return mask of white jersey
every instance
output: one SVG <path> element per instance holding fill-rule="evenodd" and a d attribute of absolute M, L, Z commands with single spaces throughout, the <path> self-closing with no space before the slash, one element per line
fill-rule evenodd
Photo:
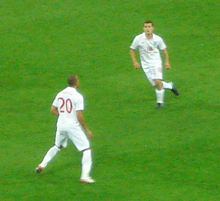
<path fill-rule="evenodd" d="M 70 128 L 71 127 L 75 127 L 80 125 L 77 118 L 76 111 L 80 110 L 84 110 L 84 103 L 83 96 L 79 93 L 77 92 L 75 88 L 71 87 L 68 87 L 58 93 L 54 100 L 52 104 L 54 106 L 58 109 L 59 115 L 57 122 L 57 127 L 63 126 L 61 127 L 66 127 Z"/>
<path fill-rule="evenodd" d="M 144 32 L 141 34 L 136 36 L 133 41 L 130 47 L 131 49 L 136 50 L 138 49 L 139 51 L 142 67 L 147 66 L 153 66 L 159 64 L 157 63 L 161 64 L 160 50 L 162 50 L 166 49 L 166 46 L 162 38 L 157 35 L 153 34 L 153 38 L 150 40 L 148 40 Z"/>

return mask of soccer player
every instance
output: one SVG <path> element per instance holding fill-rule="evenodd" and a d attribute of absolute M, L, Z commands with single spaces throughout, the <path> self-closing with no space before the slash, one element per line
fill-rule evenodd
<path fill-rule="evenodd" d="M 36 169 L 36 173 L 40 173 L 56 155 L 62 148 L 66 148 L 68 139 L 70 139 L 78 150 L 83 152 L 82 157 L 82 171 L 81 175 L 80 182 L 85 183 L 94 183 L 95 181 L 90 177 L 90 173 L 92 165 L 92 159 L 90 145 L 89 141 L 87 137 L 84 132 L 85 131 L 90 138 L 93 137 L 93 133 L 89 130 L 83 118 L 84 102 L 83 96 L 76 90 L 79 85 L 79 80 L 76 75 L 72 75 L 68 77 L 67 82 L 69 86 L 57 94 L 53 102 L 51 107 L 50 112 L 58 117 L 57 124 L 57 128 L 55 140 L 55 145 L 49 149 L 42 161 Z"/>
<path fill-rule="evenodd" d="M 157 35 L 153 33 L 154 29 L 154 25 L 152 21 L 145 21 L 143 27 L 144 33 L 141 34 L 136 36 L 133 41 L 130 47 L 130 55 L 135 69 L 141 68 L 140 67 L 140 65 L 136 58 L 136 56 L 135 51 L 138 49 L 140 57 L 141 62 L 141 66 L 148 79 L 151 84 L 151 85 L 155 87 L 156 99 L 157 104 L 156 108 L 162 108 L 164 103 L 164 94 L 165 90 L 163 89 L 168 89 L 172 91 L 175 95 L 179 96 L 179 93 L 172 82 L 166 83 L 168 82 L 163 81 L 162 66 L 162 62 L 160 54 L 160 51 L 162 51 L 164 55 L 165 59 L 165 67 L 166 69 L 170 69 L 171 67 L 169 62 L 169 58 L 168 53 L 166 49 L 166 46 L 162 38 Z"/>

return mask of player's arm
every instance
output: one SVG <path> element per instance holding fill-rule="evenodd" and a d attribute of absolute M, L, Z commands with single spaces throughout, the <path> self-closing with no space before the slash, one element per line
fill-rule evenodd
<path fill-rule="evenodd" d="M 77 112 L 76 110 L 77 118 L 81 126 L 85 131 L 90 138 L 93 137 L 93 134 L 88 128 L 83 117 L 83 111 L 82 110 L 78 110 Z"/>
<path fill-rule="evenodd" d="M 162 51 L 164 55 L 165 61 L 165 67 L 166 69 L 170 69 L 171 67 L 169 61 L 169 55 L 167 49 L 166 49 L 162 50 Z"/>
<path fill-rule="evenodd" d="M 55 114 L 53 115 L 59 116 L 59 114 L 58 109 L 54 106 L 52 105 L 50 109 L 50 113 Z"/>
<path fill-rule="evenodd" d="M 141 66 L 140 65 L 137 60 L 136 57 L 135 50 L 130 48 L 130 55 L 135 69 L 137 69 Z"/>

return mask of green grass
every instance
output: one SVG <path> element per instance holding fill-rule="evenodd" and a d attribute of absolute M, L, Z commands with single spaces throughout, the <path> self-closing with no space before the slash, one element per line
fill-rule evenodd
<path fill-rule="evenodd" d="M 219 191 L 219 116 L 219 60 L 219 5 L 215 0 L 193 1 L 174 0 L 170 1 L 133 1 L 129 0 L 117 1 L 59 1 L 2 1 L 0 10 L 1 16 L 0 33 L 1 55 L 0 65 L 1 111 L 0 115 L 1 125 L 1 169 L 0 199 L 8 201 L 69 200 L 82 201 L 86 200 L 123 201 L 215 201 L 220 200 Z M 72 73 L 79 75 L 81 82 L 79 90 L 85 97 L 86 106 L 84 114 L 88 125 L 95 135 L 91 142 L 93 150 L 94 162 L 92 175 L 98 182 L 93 185 L 83 185 L 79 183 L 81 155 L 70 142 L 66 150 L 62 150 L 41 175 L 36 175 L 34 169 L 39 164 L 47 150 L 53 145 L 56 118 L 48 112 L 55 94 L 66 86 L 65 79 Z M 164 74 L 165 79 L 174 81 L 180 92 L 180 96 L 176 97 L 170 92 L 166 91 L 166 107 L 162 110 L 154 110 L 155 101 L 154 92 L 141 70 L 134 70 L 128 52 L 130 43 L 135 35 L 142 32 L 142 22 L 147 19 L 152 19 L 155 23 L 155 32 L 163 37 L 168 47 L 172 68 Z"/>

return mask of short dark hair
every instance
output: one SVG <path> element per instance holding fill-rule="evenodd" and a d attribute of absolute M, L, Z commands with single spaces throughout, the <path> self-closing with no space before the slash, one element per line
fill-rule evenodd
<path fill-rule="evenodd" d="M 152 24 L 153 27 L 154 25 L 153 21 L 149 20 L 148 20 L 143 23 L 145 24 L 150 24 L 148 23 Z"/>
<path fill-rule="evenodd" d="M 71 86 L 75 86 L 78 80 L 78 79 L 77 75 L 70 75 L 67 80 L 68 85 Z"/>

